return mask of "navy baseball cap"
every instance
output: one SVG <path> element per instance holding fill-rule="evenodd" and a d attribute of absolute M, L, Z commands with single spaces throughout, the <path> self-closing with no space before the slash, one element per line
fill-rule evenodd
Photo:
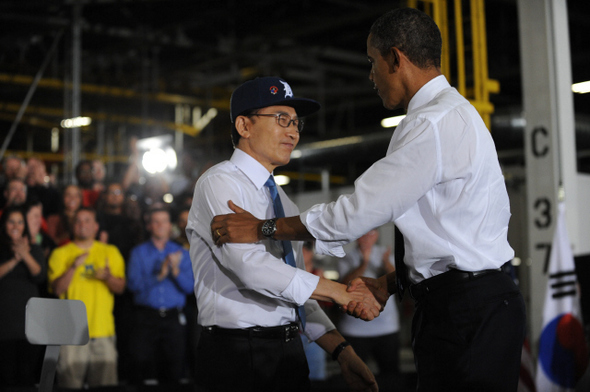
<path fill-rule="evenodd" d="M 260 77 L 246 82 L 234 90 L 231 97 L 230 104 L 230 114 L 232 124 L 238 116 L 251 110 L 277 105 L 293 107 L 296 111 L 298 116 L 303 117 L 317 112 L 321 107 L 319 103 L 312 99 L 300 98 L 295 98 L 292 90 L 288 83 L 282 79 L 277 77 Z"/>

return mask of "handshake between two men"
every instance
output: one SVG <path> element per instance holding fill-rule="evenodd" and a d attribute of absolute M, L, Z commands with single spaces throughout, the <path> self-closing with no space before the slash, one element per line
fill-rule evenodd
<path fill-rule="evenodd" d="M 395 272 L 376 279 L 364 277 L 357 278 L 352 281 L 343 289 L 344 285 L 321 277 L 318 286 L 312 295 L 312 299 L 335 302 L 348 314 L 366 321 L 372 320 L 380 314 L 391 293 L 395 292 Z M 254 243 L 264 239 L 262 227 L 265 221 L 257 218 L 247 211 L 237 206 L 230 200 L 227 205 L 236 213 L 216 216 L 211 221 L 211 233 L 217 247 L 227 243 Z M 271 238 L 278 240 L 285 240 L 302 241 L 314 239 L 303 224 L 298 216 L 276 219 L 276 230 Z"/>

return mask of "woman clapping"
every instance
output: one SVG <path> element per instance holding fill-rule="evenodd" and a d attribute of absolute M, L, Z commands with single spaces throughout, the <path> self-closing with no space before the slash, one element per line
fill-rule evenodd
<path fill-rule="evenodd" d="M 39 296 L 38 285 L 46 279 L 46 267 L 42 250 L 39 246 L 31 244 L 24 212 L 19 207 L 12 207 L 4 210 L 0 219 L 0 389 L 9 386 L 32 386 L 39 381 L 38 366 L 41 354 L 40 347 L 31 345 L 27 342 L 25 335 L 25 311 L 27 301 L 32 297 Z"/>

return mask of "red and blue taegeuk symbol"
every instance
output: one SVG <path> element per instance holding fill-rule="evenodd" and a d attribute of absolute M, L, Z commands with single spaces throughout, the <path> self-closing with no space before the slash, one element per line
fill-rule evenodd
<path fill-rule="evenodd" d="M 278 92 L 278 88 L 275 86 L 271 86 L 269 90 L 271 94 L 276 95 Z"/>
<path fill-rule="evenodd" d="M 570 313 L 566 313 L 558 316 L 545 326 L 541 334 L 539 349 L 539 360 L 546 375 L 554 383 L 565 388 L 575 388 L 577 381 L 581 378 L 585 371 L 587 366 L 588 358 L 583 328 L 580 322 Z"/>

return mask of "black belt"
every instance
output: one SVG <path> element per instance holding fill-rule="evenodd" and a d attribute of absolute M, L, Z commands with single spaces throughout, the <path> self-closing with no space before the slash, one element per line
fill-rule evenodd
<path fill-rule="evenodd" d="M 453 269 L 425 280 L 417 284 L 413 284 L 409 286 L 409 293 L 414 300 L 419 301 L 427 295 L 435 290 L 472 280 L 490 274 L 500 272 L 502 269 L 496 269 L 476 271 L 464 271 Z"/>
<path fill-rule="evenodd" d="M 213 335 L 234 336 L 234 337 L 251 338 L 276 339 L 284 340 L 285 342 L 289 342 L 297 337 L 299 333 L 299 328 L 296 322 L 284 325 L 273 327 L 259 327 L 259 326 L 242 329 L 230 329 L 213 326 L 204 327 L 205 331 Z"/>

